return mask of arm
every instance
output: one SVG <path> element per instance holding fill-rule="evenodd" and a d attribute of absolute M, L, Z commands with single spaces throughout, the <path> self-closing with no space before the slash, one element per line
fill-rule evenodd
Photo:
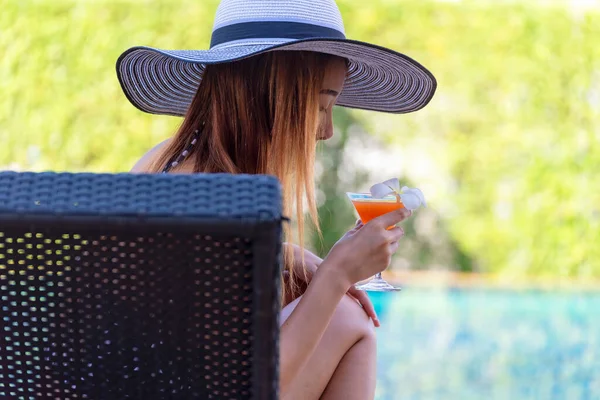
<path fill-rule="evenodd" d="M 304 251 L 304 266 L 301 261 L 302 250 L 299 246 L 292 244 L 284 243 L 284 245 L 291 246 L 294 252 L 294 273 L 301 281 L 298 290 L 292 293 L 287 293 L 284 303 L 284 306 L 290 303 L 303 294 L 306 290 L 317 270 L 324 260 L 306 249 Z M 347 293 L 348 295 L 359 303 L 365 312 L 373 321 L 375 327 L 379 327 L 380 323 L 373 304 L 365 291 L 357 289 L 352 285 Z"/>
<path fill-rule="evenodd" d="M 410 211 L 403 208 L 376 218 L 363 227 L 360 221 L 335 244 L 326 258 L 319 267 L 305 293 L 289 317 L 281 327 L 280 360 L 280 388 L 284 394 L 293 379 L 306 363 L 316 348 L 329 324 L 338 304 L 353 283 L 363 280 L 386 268 L 390 263 L 392 254 L 398 249 L 398 241 L 404 233 L 400 227 L 386 228 L 400 222 L 410 215 Z"/>

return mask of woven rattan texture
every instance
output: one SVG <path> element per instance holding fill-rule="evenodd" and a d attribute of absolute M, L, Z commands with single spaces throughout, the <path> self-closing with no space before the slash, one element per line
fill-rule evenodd
<path fill-rule="evenodd" d="M 0 291 L 0 398 L 15 399 L 249 399 L 256 388 L 263 388 L 255 398 L 277 398 L 277 378 L 257 383 L 257 371 L 273 371 L 270 377 L 276 377 L 278 329 L 278 251 L 279 228 L 277 224 L 260 225 L 270 227 L 267 235 L 245 227 L 273 217 L 280 221 L 278 186 L 274 180 L 262 176 L 255 180 L 244 177 L 138 176 L 1 173 L 0 179 Z M 140 216 L 159 216 L 173 222 L 158 229 L 147 229 L 150 225 L 136 224 Z M 181 183 L 200 199 L 182 193 L 193 206 L 168 193 L 169 184 Z M 207 216 L 208 227 L 198 218 L 198 231 L 178 228 L 177 219 L 189 221 L 191 216 Z M 241 219 L 239 228 L 216 229 L 215 218 Z M 112 223 L 103 224 L 104 216 L 131 215 L 132 224 Z M 2 218 L 18 211 L 30 216 L 25 223 L 16 222 L 2 223 Z M 55 224 L 36 223 L 31 212 L 45 216 L 58 214 Z M 257 363 L 256 342 L 265 344 L 267 356 Z M 73 217 L 81 214 L 98 224 L 71 224 Z M 144 191 L 153 189 L 159 200 L 147 197 Z M 258 314 L 269 323 L 254 325 Z M 247 197 L 265 199 L 251 205 Z M 234 186 L 242 193 L 228 195 Z M 94 183 L 105 183 L 99 189 L 92 189 Z M 262 263 L 265 253 L 269 264 Z"/>
<path fill-rule="evenodd" d="M 28 173 L 0 172 L 0 213 L 44 213 L 78 215 L 98 214 L 115 215 L 167 216 L 171 218 L 212 217 L 233 219 L 278 220 L 281 216 L 281 208 L 279 184 L 275 178 L 267 176 L 216 174 L 175 175 L 93 174 L 45 173 Z"/>
<path fill-rule="evenodd" d="M 125 234 L 109 236 L 0 231 L 0 271 L 3 331 L 0 340 L 0 396 L 15 398 L 108 399 L 141 398 L 247 398 L 250 390 L 251 312 L 252 273 L 251 242 L 245 238 L 200 236 L 180 237 L 166 233 L 150 234 L 144 237 L 132 237 Z"/>

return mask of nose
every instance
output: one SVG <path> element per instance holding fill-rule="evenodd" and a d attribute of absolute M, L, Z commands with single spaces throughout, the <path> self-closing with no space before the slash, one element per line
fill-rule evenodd
<path fill-rule="evenodd" d="M 318 138 L 318 140 L 326 140 L 330 139 L 333 135 L 334 134 L 333 125 L 333 119 L 331 114 L 329 114 L 321 127 Z"/>

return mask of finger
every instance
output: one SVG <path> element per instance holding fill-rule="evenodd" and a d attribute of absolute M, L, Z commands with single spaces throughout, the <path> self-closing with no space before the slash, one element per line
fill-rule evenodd
<path fill-rule="evenodd" d="M 372 221 L 381 226 L 386 228 L 395 225 L 409 217 L 412 213 L 411 211 L 403 207 L 403 208 L 398 209 L 382 215 L 376 218 Z"/>
<path fill-rule="evenodd" d="M 362 308 L 364 308 L 360 300 L 355 296 L 355 291 L 356 293 L 357 289 L 351 288 L 346 293 L 346 295 L 349 297 L 354 301 Z"/>
<path fill-rule="evenodd" d="M 390 242 L 395 242 L 399 241 L 404 235 L 405 233 L 402 227 L 395 227 L 387 230 L 387 237 Z"/>
<path fill-rule="evenodd" d="M 358 292 L 358 290 L 354 288 L 350 288 L 346 293 L 346 295 L 352 299 L 354 301 L 361 306 L 361 308 L 363 307 L 359 299 L 354 295 L 357 290 Z"/>
<path fill-rule="evenodd" d="M 355 297 L 351 291 L 353 289 L 351 289 L 345 294 L 347 295 L 353 300 L 360 304 L 360 301 Z"/>
<path fill-rule="evenodd" d="M 399 246 L 400 243 L 397 241 L 390 244 L 390 251 L 393 255 L 398 250 Z"/>
<path fill-rule="evenodd" d="M 359 290 L 355 288 L 350 288 L 349 292 L 362 306 L 367 315 L 372 319 L 375 326 L 378 327 L 380 326 L 380 322 L 376 313 L 373 305 L 370 299 L 365 291 Z"/>

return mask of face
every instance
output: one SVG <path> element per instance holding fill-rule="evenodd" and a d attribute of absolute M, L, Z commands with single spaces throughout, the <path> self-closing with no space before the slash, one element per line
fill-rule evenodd
<path fill-rule="evenodd" d="M 347 70 L 345 61 L 341 59 L 336 59 L 329 64 L 325 72 L 322 88 L 319 95 L 319 127 L 317 135 L 317 140 L 327 140 L 333 136 L 333 107 L 336 103 L 345 81 Z"/>

